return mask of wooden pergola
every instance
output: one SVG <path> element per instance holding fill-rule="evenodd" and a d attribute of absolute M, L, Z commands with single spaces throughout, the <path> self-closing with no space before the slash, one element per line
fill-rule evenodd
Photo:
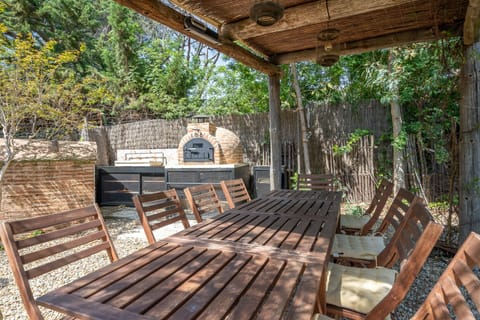
<path fill-rule="evenodd" d="M 324 50 L 319 44 L 318 35 L 320 31 L 333 28 L 339 31 L 338 36 L 334 41 L 339 50 L 339 55 L 349 55 L 384 48 L 462 35 L 465 46 L 466 59 L 462 74 L 462 95 L 460 127 L 461 131 L 460 160 L 460 208 L 461 240 L 466 238 L 465 230 L 475 230 L 480 233 L 480 46 L 479 38 L 480 14 L 480 0 L 322 0 L 318 1 L 302 0 L 269 0 L 278 3 L 283 7 L 283 17 L 271 26 L 260 26 L 250 18 L 250 10 L 259 0 L 117 0 L 115 1 L 175 30 L 199 41 L 269 76 L 270 110 L 271 173 L 272 189 L 280 188 L 280 90 L 281 65 L 301 61 L 314 61 Z"/>

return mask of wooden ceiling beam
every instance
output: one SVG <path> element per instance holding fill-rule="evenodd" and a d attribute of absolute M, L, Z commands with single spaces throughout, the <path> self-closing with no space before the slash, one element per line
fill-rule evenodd
<path fill-rule="evenodd" d="M 464 26 L 464 45 L 471 45 L 475 42 L 479 35 L 480 23 L 480 0 L 470 0 L 467 9 Z"/>
<path fill-rule="evenodd" d="M 416 30 L 406 31 L 384 36 L 377 37 L 364 40 L 355 41 L 341 44 L 340 49 L 340 55 L 343 56 L 357 54 L 375 50 L 398 46 L 406 45 L 414 43 L 435 40 L 437 37 L 434 30 L 430 28 Z M 316 61 L 317 50 L 315 48 L 306 50 L 288 53 L 271 58 L 273 62 L 280 65 L 303 61 Z M 461 33 L 461 25 L 455 25 L 441 30 L 448 32 L 450 36 L 455 35 L 459 36 Z"/>
<path fill-rule="evenodd" d="M 168 27 L 192 38 L 233 58 L 242 63 L 268 75 L 281 74 L 281 69 L 277 66 L 255 55 L 243 48 L 230 41 L 219 43 L 212 42 L 185 29 L 184 24 L 185 16 L 156 0 L 115 0 L 120 4 L 133 10 L 143 15 Z"/>
<path fill-rule="evenodd" d="M 220 29 L 220 37 L 236 40 L 243 39 L 243 40 L 265 35 L 294 29 L 314 24 L 324 23 L 328 21 L 328 14 L 326 8 L 325 1 L 316 1 L 285 9 L 283 17 L 274 25 L 267 27 L 259 26 L 253 21 L 247 18 L 234 23 L 224 24 Z M 356 15 L 363 14 L 373 11 L 383 10 L 417 1 L 418 0 L 377 0 L 373 1 L 359 0 L 337 0 L 328 3 L 331 20 L 345 18 Z"/>

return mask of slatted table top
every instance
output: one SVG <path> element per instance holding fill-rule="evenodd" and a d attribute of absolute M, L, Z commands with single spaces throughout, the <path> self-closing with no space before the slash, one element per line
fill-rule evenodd
<path fill-rule="evenodd" d="M 321 281 L 322 267 L 321 262 L 309 262 L 281 257 L 277 258 L 263 254 L 239 253 L 235 251 L 191 245 L 181 245 L 167 241 L 161 241 L 114 263 L 100 270 L 37 299 L 41 305 L 75 316 L 90 319 L 267 319 L 310 319 L 314 311 L 317 293 Z"/>
<path fill-rule="evenodd" d="M 330 245 L 337 226 L 338 212 L 337 205 L 330 201 L 310 201 L 301 199 L 288 204 L 289 210 L 283 210 L 286 206 L 283 199 L 277 199 L 277 202 L 284 205 L 280 211 L 273 211 L 259 212 L 254 209 L 250 211 L 246 209 L 228 211 L 215 219 L 198 224 L 177 234 L 178 237 L 200 240 L 214 240 L 229 243 L 233 242 L 286 250 L 293 250 L 304 253 L 315 252 L 324 255 L 330 252 Z"/>
<path fill-rule="evenodd" d="M 39 304 L 66 314 L 87 319 L 293 319 L 311 319 L 313 313 L 324 308 L 325 270 L 338 217 L 339 200 L 306 199 L 299 197 L 293 200 L 297 205 L 289 202 L 290 210 L 264 211 L 242 209 L 228 211 L 215 219 L 201 223 L 156 243 L 37 299 Z M 262 199 L 273 199 L 284 204 L 285 197 L 267 197 Z"/>

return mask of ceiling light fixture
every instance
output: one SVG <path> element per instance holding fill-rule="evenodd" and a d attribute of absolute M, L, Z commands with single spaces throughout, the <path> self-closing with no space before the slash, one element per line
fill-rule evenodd
<path fill-rule="evenodd" d="M 250 11 L 250 18 L 254 21 L 261 26 L 270 26 L 274 24 L 283 17 L 284 8 L 280 5 L 279 0 L 254 0 L 254 3 Z"/>
<path fill-rule="evenodd" d="M 330 16 L 328 5 L 328 0 L 325 1 L 326 6 L 326 10 L 328 18 L 327 23 L 327 28 L 320 31 L 317 35 L 317 43 L 316 62 L 322 66 L 329 67 L 335 64 L 339 60 L 340 48 L 339 44 L 335 41 L 338 37 L 340 33 L 339 29 L 333 28 L 329 28 Z"/>
<path fill-rule="evenodd" d="M 318 43 L 317 48 L 318 49 L 317 56 L 317 63 L 325 67 L 329 67 L 338 62 L 339 58 L 339 47 L 338 43 L 333 42 L 338 38 L 340 32 L 338 29 L 330 28 L 329 29 L 325 29 L 319 32 L 317 36 Z"/>

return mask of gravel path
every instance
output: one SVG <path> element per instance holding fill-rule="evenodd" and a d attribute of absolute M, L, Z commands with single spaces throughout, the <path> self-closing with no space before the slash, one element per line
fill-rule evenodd
<path fill-rule="evenodd" d="M 408 296 L 392 316 L 392 320 L 399 320 L 408 319 L 412 316 L 452 257 L 439 250 L 435 249 L 410 291 Z M 131 211 L 127 208 L 120 217 L 111 217 L 110 212 L 106 212 L 106 222 L 119 256 L 122 257 L 147 245 L 146 239 L 137 221 L 131 219 Z M 86 259 L 55 272 L 45 275 L 31 281 L 35 297 L 47 292 L 50 288 L 57 287 L 109 263 L 107 256 L 102 254 Z M 5 320 L 27 319 L 18 291 L 13 279 L 4 251 L 0 249 L 0 309 Z M 164 230 L 157 238 L 168 235 L 182 229 L 180 222 L 178 225 Z M 42 308 L 46 319 L 58 319 L 60 316 Z"/>

